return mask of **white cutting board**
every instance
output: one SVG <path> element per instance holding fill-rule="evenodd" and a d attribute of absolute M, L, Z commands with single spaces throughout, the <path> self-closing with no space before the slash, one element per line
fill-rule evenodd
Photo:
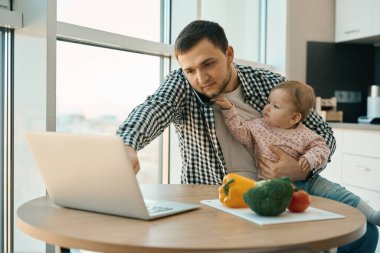
<path fill-rule="evenodd" d="M 345 216 L 335 213 L 318 209 L 319 208 L 308 207 L 308 209 L 301 213 L 294 213 L 287 211 L 287 210 L 278 216 L 272 217 L 268 217 L 260 216 L 248 208 L 229 208 L 225 206 L 217 199 L 212 199 L 208 200 L 200 200 L 201 203 L 245 219 L 260 225 L 278 224 L 283 223 L 300 222 L 307 221 L 320 220 L 333 219 L 344 218 Z"/>

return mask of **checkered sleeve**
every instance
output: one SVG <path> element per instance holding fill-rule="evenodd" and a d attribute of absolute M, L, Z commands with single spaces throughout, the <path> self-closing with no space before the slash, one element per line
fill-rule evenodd
<path fill-rule="evenodd" d="M 140 150 L 161 134 L 166 127 L 178 117 L 180 117 L 185 97 L 184 82 L 182 76 L 178 74 L 178 71 L 173 71 L 166 78 L 155 93 L 147 98 L 145 102 L 135 107 L 124 122 L 124 123 L 120 125 L 116 132 L 123 139 L 125 144 L 130 146 L 137 150 Z"/>
<path fill-rule="evenodd" d="M 331 128 L 322 118 L 315 110 L 313 110 L 306 119 L 303 123 L 310 129 L 312 130 L 318 134 L 323 137 L 330 150 L 330 154 L 328 160 L 330 163 L 332 154 L 335 152 L 336 144 L 332 129 Z M 324 167 L 312 170 L 311 177 L 316 175 L 320 173 L 326 166 L 324 166 Z"/>

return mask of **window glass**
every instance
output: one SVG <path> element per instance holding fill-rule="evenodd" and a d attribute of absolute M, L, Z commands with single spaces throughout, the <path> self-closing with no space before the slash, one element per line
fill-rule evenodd
<path fill-rule="evenodd" d="M 116 130 L 136 105 L 141 103 L 158 88 L 160 81 L 160 57 L 127 52 L 59 41 L 57 41 L 57 87 L 56 91 L 57 131 L 62 132 L 90 133 L 99 134 L 115 134 Z M 161 165 L 160 152 L 161 148 L 160 137 L 138 152 L 141 169 L 137 176 L 140 183 L 161 183 L 160 175 Z"/>
<path fill-rule="evenodd" d="M 57 0 L 57 20 L 64 22 L 87 27 L 110 32 L 144 39 L 153 41 L 160 42 L 160 18 L 161 0 L 111 0 L 107 1 L 101 0 Z"/>
<path fill-rule="evenodd" d="M 259 62 L 259 47 L 260 38 L 259 34 L 260 30 L 260 0 L 237 0 L 233 1 L 229 0 L 201 0 L 201 17 L 202 19 L 214 21 L 220 24 L 224 29 L 230 44 L 234 47 L 235 54 L 235 58 L 237 58 L 245 60 Z"/>

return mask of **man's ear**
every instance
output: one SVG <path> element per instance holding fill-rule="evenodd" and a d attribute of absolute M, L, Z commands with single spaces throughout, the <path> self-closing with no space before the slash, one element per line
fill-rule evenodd
<path fill-rule="evenodd" d="M 294 113 L 292 119 L 291 117 L 291 122 L 292 124 L 296 124 L 300 122 L 302 117 L 301 113 Z"/>
<path fill-rule="evenodd" d="M 227 48 L 226 55 L 229 62 L 230 63 L 232 63 L 234 58 L 234 50 L 232 46 L 228 46 Z"/>

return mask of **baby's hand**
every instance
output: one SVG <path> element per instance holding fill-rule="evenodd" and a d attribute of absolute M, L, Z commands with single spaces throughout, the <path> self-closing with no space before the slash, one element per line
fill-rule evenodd
<path fill-rule="evenodd" d="M 216 105 L 220 106 L 220 108 L 224 110 L 228 110 L 232 108 L 233 104 L 225 97 L 217 97 L 210 100 L 213 101 Z"/>
<path fill-rule="evenodd" d="M 310 164 L 307 159 L 303 156 L 299 158 L 298 163 L 301 168 L 303 171 L 307 171 L 310 170 Z"/>

